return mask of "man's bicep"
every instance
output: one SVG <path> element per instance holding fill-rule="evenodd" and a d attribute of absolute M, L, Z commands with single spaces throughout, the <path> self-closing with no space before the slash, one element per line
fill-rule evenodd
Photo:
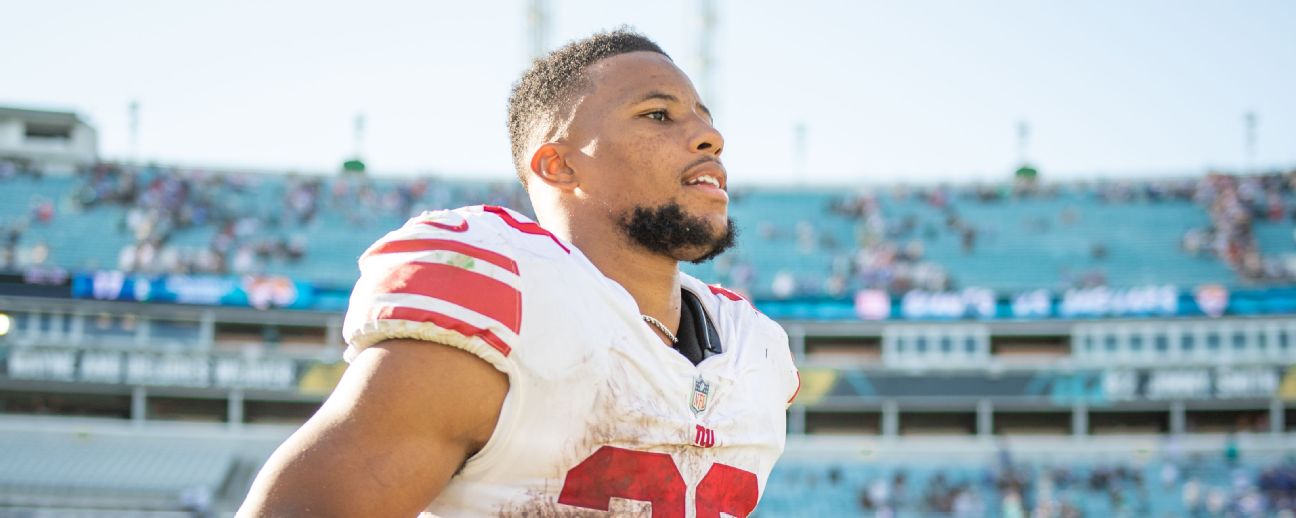
<path fill-rule="evenodd" d="M 423 509 L 441 490 L 464 461 L 484 445 L 493 431 L 509 384 L 506 376 L 482 359 L 450 346 L 409 340 L 396 340 L 374 345 L 359 354 L 322 408 L 275 452 L 257 478 L 240 515 L 253 516 L 317 515 L 374 516 L 412 515 Z"/>

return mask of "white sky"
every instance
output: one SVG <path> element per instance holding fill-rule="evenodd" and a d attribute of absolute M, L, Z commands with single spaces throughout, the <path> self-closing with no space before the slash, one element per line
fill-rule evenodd
<path fill-rule="evenodd" d="M 727 140 L 726 162 L 734 183 L 866 183 L 1005 177 L 1016 163 L 1016 123 L 1028 119 L 1032 132 L 1028 154 L 1046 176 L 1073 177 L 1198 173 L 1206 167 L 1244 167 L 1243 112 L 1259 114 L 1258 164 L 1296 166 L 1296 2 L 1277 0 L 1217 1 L 814 1 L 794 2 L 719 0 L 715 97 L 710 100 Z M 323 172 L 335 170 L 352 149 L 352 119 L 358 112 L 366 115 L 365 159 L 377 175 L 431 173 L 505 179 L 512 175 L 504 122 L 506 93 L 527 62 L 526 0 L 451 2 L 228 0 L 222 2 L 50 0 L 0 0 L 0 104 L 76 110 L 98 126 L 102 152 L 110 159 L 129 155 L 128 103 L 141 102 L 141 157 L 160 161 Z M 657 40 L 688 72 L 696 69 L 698 0 L 639 2 L 550 1 L 553 44 L 628 23 Z M 806 168 L 799 167 L 793 143 L 797 123 L 807 127 Z"/>

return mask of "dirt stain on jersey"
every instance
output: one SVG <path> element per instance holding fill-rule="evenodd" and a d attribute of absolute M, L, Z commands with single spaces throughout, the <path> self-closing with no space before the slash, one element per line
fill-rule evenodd
<path fill-rule="evenodd" d="M 743 469 L 751 469 L 760 464 L 757 456 L 727 448 L 719 440 L 715 449 L 702 448 L 693 444 L 697 425 L 689 408 L 693 378 L 676 380 L 689 390 L 673 394 L 661 392 L 671 383 L 648 377 L 663 375 L 660 371 L 650 372 L 620 358 L 614 352 L 603 366 L 610 373 L 588 388 L 594 395 L 584 426 L 585 432 L 579 440 L 568 443 L 553 471 L 546 477 L 552 481 L 546 487 L 529 491 L 525 496 L 499 508 L 497 516 L 506 517 L 568 517 L 651 516 L 651 504 L 613 497 L 609 511 L 584 509 L 556 502 L 569 472 L 604 446 L 668 454 L 687 487 L 687 506 L 692 508 L 696 486 L 718 460 L 722 451 L 728 461 Z M 623 487 L 632 482 L 644 483 L 651 473 L 613 473 L 608 476 L 628 477 L 633 480 L 604 479 L 612 486 Z"/>
<path fill-rule="evenodd" d="M 535 489 L 527 491 L 526 497 L 519 502 L 502 506 L 497 510 L 496 516 L 503 518 L 606 518 L 610 516 L 651 516 L 651 510 L 646 506 L 640 510 L 628 511 L 620 510 L 614 506 L 611 512 L 579 508 L 568 505 L 557 503 L 556 492 L 551 492 L 551 488 L 547 486 L 542 489 Z"/>

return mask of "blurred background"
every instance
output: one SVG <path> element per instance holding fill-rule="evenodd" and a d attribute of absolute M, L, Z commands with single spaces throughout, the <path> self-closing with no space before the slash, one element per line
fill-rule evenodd
<path fill-rule="evenodd" d="M 504 113 L 509 88 L 532 58 L 573 39 L 627 23 L 657 40 L 692 77 L 725 135 L 733 214 L 742 232 L 737 249 L 689 273 L 743 292 L 789 331 L 804 385 L 789 413 L 789 450 L 770 478 L 758 516 L 1290 516 L 1296 507 L 1296 144 L 1296 5 L 1289 2 L 800 2 L 673 0 L 645 6 L 574 0 L 501 0 L 467 3 L 215 2 L 0 2 L 0 284 L 0 517 L 229 516 L 269 453 L 316 409 L 342 374 L 340 327 L 360 253 L 378 237 L 423 210 L 486 203 L 530 210 L 510 164 Z"/>

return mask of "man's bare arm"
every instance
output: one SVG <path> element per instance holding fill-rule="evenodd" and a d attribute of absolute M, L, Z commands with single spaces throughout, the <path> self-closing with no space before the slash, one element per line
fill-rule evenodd
<path fill-rule="evenodd" d="M 316 414 L 275 451 L 257 477 L 237 517 L 242 518 L 308 516 L 385 517 L 417 515 L 437 495 L 460 466 L 491 438 L 508 386 L 507 376 L 480 358 L 456 348 L 433 343 L 410 340 L 393 340 L 374 345 L 358 354 L 332 394 Z"/>

